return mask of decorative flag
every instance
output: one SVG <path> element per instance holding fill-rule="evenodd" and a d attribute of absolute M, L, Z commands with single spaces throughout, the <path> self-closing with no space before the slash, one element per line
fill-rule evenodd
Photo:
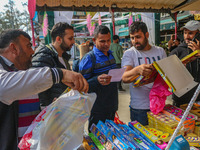
<path fill-rule="evenodd" d="M 133 19 L 131 11 L 129 14 L 129 26 L 133 23 Z"/>
<path fill-rule="evenodd" d="M 48 33 L 48 16 L 45 10 L 43 21 L 42 27 L 43 31 L 43 36 L 46 37 Z"/>
<path fill-rule="evenodd" d="M 98 21 L 99 25 L 102 25 L 101 16 L 100 11 L 99 14 L 99 20 Z"/>
<path fill-rule="evenodd" d="M 91 18 L 90 13 L 88 13 L 87 18 L 87 25 L 88 31 L 90 31 L 91 25 Z"/>
<path fill-rule="evenodd" d="M 94 32 L 95 28 L 95 22 L 93 22 L 92 21 L 90 30 L 89 33 L 90 31 L 90 36 L 92 36 Z"/>
<path fill-rule="evenodd" d="M 87 27 L 90 34 L 90 36 L 92 36 L 94 32 L 95 27 L 95 23 L 93 22 L 91 22 L 91 17 L 90 13 L 88 13 L 87 18 Z"/>
<path fill-rule="evenodd" d="M 28 9 L 31 21 L 32 36 L 32 43 L 34 47 L 35 45 L 35 41 L 34 32 L 33 19 L 35 15 L 36 5 L 36 0 L 28 0 Z"/>

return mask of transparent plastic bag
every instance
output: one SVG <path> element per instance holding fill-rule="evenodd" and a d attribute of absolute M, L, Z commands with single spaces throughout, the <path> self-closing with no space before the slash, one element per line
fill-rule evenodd
<path fill-rule="evenodd" d="M 61 96 L 53 103 L 44 109 L 34 120 L 24 135 L 18 146 L 22 150 L 28 150 L 26 149 L 35 150 L 56 150 L 73 149 L 81 144 L 82 140 L 84 125 L 88 119 L 90 114 L 90 111 L 93 105 L 96 98 L 96 94 L 94 93 L 81 95 L 78 91 L 71 90 L 71 91 Z"/>

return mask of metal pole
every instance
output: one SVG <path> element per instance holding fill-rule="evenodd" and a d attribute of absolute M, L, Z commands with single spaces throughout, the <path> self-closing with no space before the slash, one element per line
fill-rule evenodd
<path fill-rule="evenodd" d="M 31 18 L 31 23 L 32 35 L 32 44 L 34 48 L 35 46 L 35 42 L 34 29 L 33 20 Z"/>
<path fill-rule="evenodd" d="M 113 30 L 113 35 L 115 35 L 115 24 L 114 13 L 114 9 L 112 9 L 112 18 Z"/>
<path fill-rule="evenodd" d="M 173 142 L 176 137 L 176 136 L 182 125 L 188 115 L 188 114 L 191 109 L 193 105 L 193 104 L 197 98 L 198 94 L 199 96 L 200 90 L 200 84 L 199 84 L 190 102 L 188 105 L 188 106 L 183 115 L 179 123 L 172 136 L 169 142 L 168 143 L 168 144 L 165 150 L 169 150 L 169 149 L 171 146 Z"/>
<path fill-rule="evenodd" d="M 177 11 L 174 15 L 175 19 L 175 39 L 177 39 Z"/>

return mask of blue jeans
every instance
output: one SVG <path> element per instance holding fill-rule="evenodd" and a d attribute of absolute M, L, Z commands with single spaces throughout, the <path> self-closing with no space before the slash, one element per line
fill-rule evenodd
<path fill-rule="evenodd" d="M 143 125 L 148 125 L 148 121 L 147 112 L 151 110 L 147 109 L 134 109 L 130 107 L 130 113 L 131 121 L 137 120 L 139 122 Z"/>

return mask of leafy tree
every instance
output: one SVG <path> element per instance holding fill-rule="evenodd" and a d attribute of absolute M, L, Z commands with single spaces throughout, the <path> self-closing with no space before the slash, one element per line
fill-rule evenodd
<path fill-rule="evenodd" d="M 13 0 L 9 0 L 9 3 L 5 5 L 4 4 L 4 9 L 5 8 L 3 12 L 0 12 L 0 32 L 4 31 L 3 30 L 12 28 L 13 29 L 21 29 L 25 31 L 30 31 L 31 27 L 30 26 L 30 22 L 29 13 L 24 9 L 19 11 L 15 6 L 15 4 Z M 25 3 L 21 4 L 25 7 L 27 7 L 27 3 Z"/>

